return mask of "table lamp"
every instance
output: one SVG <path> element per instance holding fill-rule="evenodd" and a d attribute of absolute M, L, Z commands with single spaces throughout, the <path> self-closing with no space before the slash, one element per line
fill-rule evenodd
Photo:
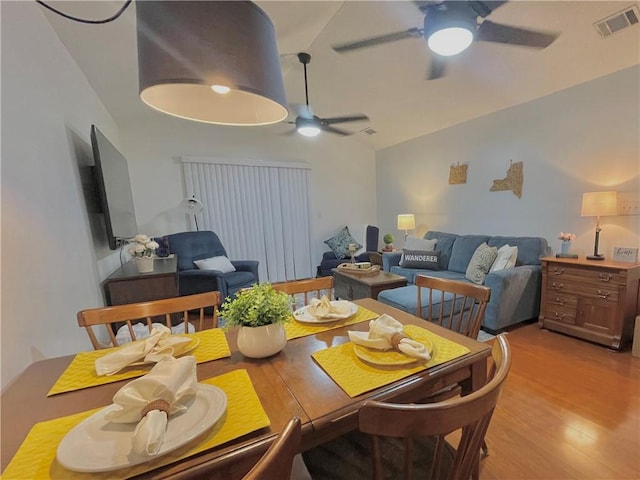
<path fill-rule="evenodd" d="M 408 230 L 412 230 L 415 229 L 415 218 L 414 214 L 399 214 L 397 218 L 397 229 L 405 231 L 405 241 L 408 235 Z"/>
<path fill-rule="evenodd" d="M 617 195 L 616 191 L 605 191 L 601 192 L 589 192 L 583 193 L 581 213 L 581 216 L 596 216 L 595 242 L 593 255 L 586 257 L 590 260 L 604 260 L 605 256 L 598 253 L 599 235 L 601 230 L 600 223 L 600 216 L 609 216 L 617 214 Z"/>

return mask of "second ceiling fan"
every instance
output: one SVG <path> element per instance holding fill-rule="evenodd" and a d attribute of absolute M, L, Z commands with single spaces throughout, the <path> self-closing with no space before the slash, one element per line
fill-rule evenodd
<path fill-rule="evenodd" d="M 322 118 L 313 114 L 309 105 L 307 70 L 307 64 L 309 64 L 311 59 L 311 55 L 305 52 L 301 52 L 296 55 L 304 68 L 304 76 L 305 96 L 306 104 L 295 107 L 297 111 L 297 116 L 294 122 L 287 122 L 291 124 L 295 124 L 297 132 L 304 136 L 312 137 L 316 136 L 322 131 L 336 134 L 344 136 L 350 135 L 353 133 L 333 126 L 334 124 L 366 120 L 370 119 L 364 114 L 356 114 L 338 117 Z"/>

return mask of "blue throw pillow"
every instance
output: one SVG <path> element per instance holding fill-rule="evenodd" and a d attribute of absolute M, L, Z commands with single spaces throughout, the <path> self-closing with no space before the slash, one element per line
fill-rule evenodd
<path fill-rule="evenodd" d="M 399 265 L 404 268 L 419 269 L 440 270 L 439 259 L 440 255 L 440 251 L 426 251 L 403 249 L 402 256 Z"/>
<path fill-rule="evenodd" d="M 363 247 L 351 235 L 346 225 L 338 234 L 324 242 L 329 246 L 334 253 L 337 259 L 343 259 L 349 256 L 349 244 L 355 244 L 355 251 Z"/>

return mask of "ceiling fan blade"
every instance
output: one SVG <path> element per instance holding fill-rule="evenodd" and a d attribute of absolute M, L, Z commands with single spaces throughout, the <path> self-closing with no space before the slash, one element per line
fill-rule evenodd
<path fill-rule="evenodd" d="M 358 121 L 369 120 L 368 116 L 361 114 L 353 114 L 355 115 L 337 117 L 325 118 L 323 120 L 325 124 L 329 125 L 339 123 Z"/>
<path fill-rule="evenodd" d="M 500 24 L 485 20 L 479 25 L 475 39 L 479 41 L 495 42 L 537 48 L 544 48 L 552 44 L 558 36 L 557 34 L 532 30 Z"/>
<path fill-rule="evenodd" d="M 352 132 L 350 132 L 327 125 L 321 125 L 320 127 L 322 131 L 328 132 L 344 136 L 352 135 Z"/>
<path fill-rule="evenodd" d="M 399 32 L 368 38 L 353 42 L 332 46 L 333 50 L 339 53 L 343 53 L 349 51 L 395 41 L 410 38 L 422 38 L 423 29 L 419 28 L 412 28 L 405 31 Z"/>
<path fill-rule="evenodd" d="M 506 0 L 498 1 L 487 1 L 473 0 L 469 0 L 468 3 L 472 10 L 479 16 L 483 18 L 487 17 L 491 13 L 503 5 L 508 2 Z"/>
<path fill-rule="evenodd" d="M 442 57 L 436 54 L 432 54 L 431 61 L 427 77 L 428 80 L 434 80 L 440 78 L 445 75 L 446 67 L 446 60 Z"/>

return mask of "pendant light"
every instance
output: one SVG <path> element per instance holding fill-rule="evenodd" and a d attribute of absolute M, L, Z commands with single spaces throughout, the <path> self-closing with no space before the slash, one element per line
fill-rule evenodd
<path fill-rule="evenodd" d="M 144 103 L 157 110 L 180 118 L 213 124 L 250 126 L 271 124 L 284 120 L 288 114 L 274 27 L 266 13 L 251 1 L 203 1 L 174 0 L 170 1 L 136 1 L 139 84 L 140 97 Z"/>

